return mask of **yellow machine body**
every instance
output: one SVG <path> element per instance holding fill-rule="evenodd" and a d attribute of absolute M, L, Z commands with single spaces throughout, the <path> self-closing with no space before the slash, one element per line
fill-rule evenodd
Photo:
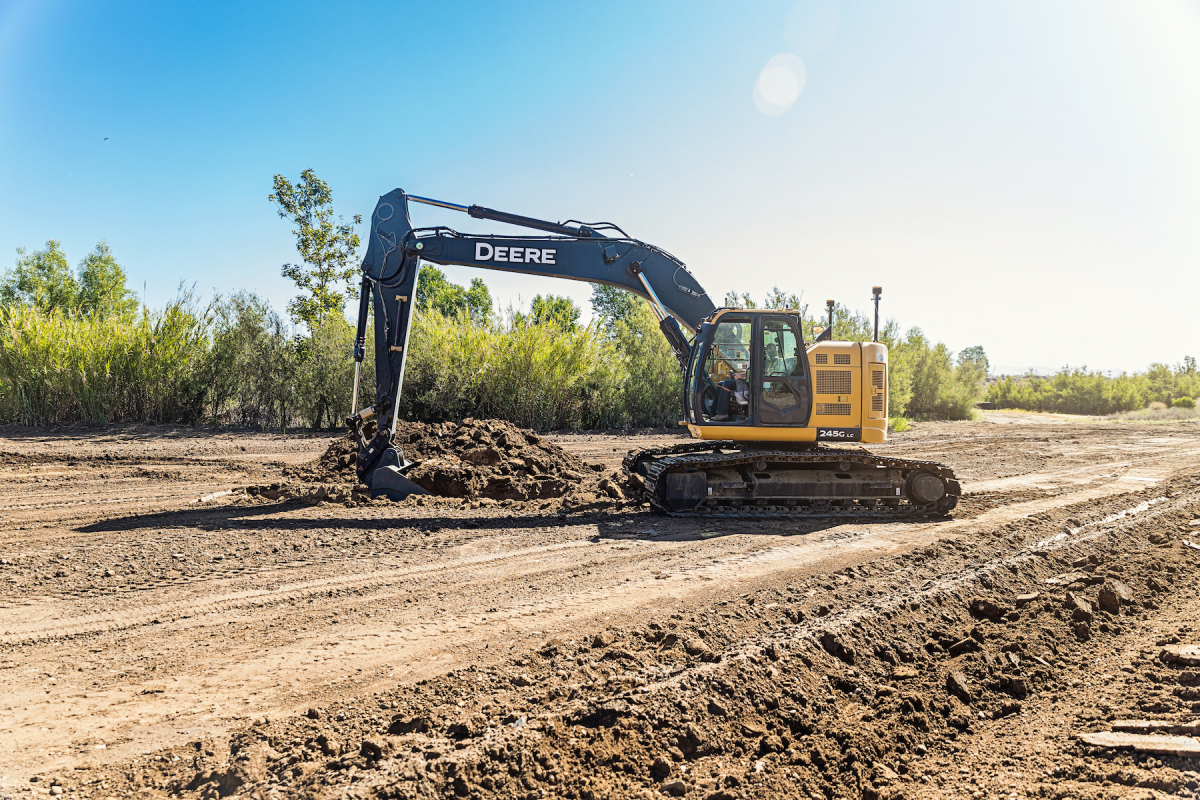
<path fill-rule="evenodd" d="M 808 404 L 805 423 L 765 423 L 764 404 L 770 403 L 772 385 L 782 373 L 771 373 L 767 356 L 755 350 L 768 336 L 766 320 L 778 320 L 777 328 L 787 323 L 799 331 L 798 311 L 736 310 L 718 311 L 711 323 L 719 327 L 723 319 L 742 320 L 754 332 L 743 336 L 738 341 L 713 341 L 706 363 L 695 365 L 694 370 L 705 370 L 712 385 L 729 384 L 731 376 L 742 375 L 750 385 L 750 400 L 743 415 L 730 415 L 732 419 L 718 421 L 698 408 L 685 423 L 695 439 L 767 442 L 803 442 L 838 441 L 873 443 L 886 442 L 888 422 L 888 362 L 886 346 L 877 342 L 821 341 L 805 347 L 806 376 L 791 360 L 786 368 L 790 382 L 802 388 L 805 376 L 809 387 L 806 398 L 800 390 L 791 399 Z"/>

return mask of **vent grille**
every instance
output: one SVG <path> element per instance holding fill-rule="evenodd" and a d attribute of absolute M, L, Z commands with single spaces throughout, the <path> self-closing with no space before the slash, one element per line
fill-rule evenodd
<path fill-rule="evenodd" d="M 836 353 L 834 356 L 834 363 L 837 365 L 851 365 L 851 355 L 848 353 Z"/>
<path fill-rule="evenodd" d="M 816 370 L 816 394 L 831 394 L 840 395 L 850 394 L 852 390 L 852 372 L 847 370 Z"/>
<path fill-rule="evenodd" d="M 820 353 L 815 355 L 815 363 L 819 365 L 824 365 L 828 364 L 828 353 Z"/>
<path fill-rule="evenodd" d="M 885 419 L 887 415 L 887 368 L 885 364 L 871 363 L 870 376 L 872 387 L 871 405 L 869 416 L 873 419 Z"/>
<path fill-rule="evenodd" d="M 850 416 L 852 412 L 851 409 L 851 404 L 845 403 L 816 403 L 816 412 L 818 415 L 841 416 Z"/>

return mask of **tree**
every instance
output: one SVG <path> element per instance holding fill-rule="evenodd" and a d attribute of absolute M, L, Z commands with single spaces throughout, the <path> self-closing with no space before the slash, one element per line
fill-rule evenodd
<path fill-rule="evenodd" d="M 95 313 L 102 317 L 130 312 L 139 306 L 136 297 L 126 286 L 126 274 L 113 255 L 107 242 L 101 241 L 80 263 L 78 273 L 78 308 L 83 313 Z"/>
<path fill-rule="evenodd" d="M 1149 394 L 1152 399 L 1170 406 L 1175 396 L 1175 376 L 1169 367 L 1162 363 L 1152 363 L 1145 374 L 1149 384 Z"/>
<path fill-rule="evenodd" d="M 959 398 L 956 409 L 969 411 L 983 393 L 989 370 L 989 362 L 982 346 L 967 347 L 958 354 L 956 367 L 954 371 L 954 380 L 959 386 L 955 397 Z"/>
<path fill-rule="evenodd" d="M 873 321 L 863 314 L 858 312 L 851 313 L 847 307 L 841 304 L 836 304 L 834 310 L 833 340 L 866 342 L 871 341 L 873 334 Z M 815 319 L 813 324 L 824 326 L 826 318 L 822 317 L 819 321 Z"/>
<path fill-rule="evenodd" d="M 452 294 L 452 287 L 456 286 L 450 282 L 439 268 L 428 265 L 422 265 L 415 290 L 417 308 L 423 310 L 436 309 L 448 316 L 453 315 L 438 306 L 445 302 L 442 298 Z M 455 288 L 462 290 L 461 286 Z"/>
<path fill-rule="evenodd" d="M 969 363 L 974 364 L 982 369 L 985 378 L 988 373 L 990 365 L 983 347 L 979 345 L 965 348 L 957 355 L 957 365 L 961 367 Z"/>
<path fill-rule="evenodd" d="M 79 288 L 58 240 L 48 240 L 45 249 L 27 253 L 24 248 L 17 248 L 18 258 L 14 269 L 6 273 L 0 288 L 0 302 L 6 305 L 29 305 L 43 311 L 74 309 L 78 296 Z"/>
<path fill-rule="evenodd" d="M 889 416 L 907 415 L 925 419 L 968 419 L 972 417 L 975 402 L 981 395 L 986 372 L 979 360 L 961 360 L 956 368 L 949 349 L 942 343 L 932 344 L 919 328 L 910 328 L 902 341 L 898 335 L 898 326 L 890 321 L 879 337 L 889 348 Z"/>
<path fill-rule="evenodd" d="M 628 320 L 638 306 L 637 297 L 627 290 L 602 284 L 592 284 L 592 294 L 591 303 L 596 317 L 600 320 L 602 327 L 612 339 L 616 334 L 617 324 Z"/>
<path fill-rule="evenodd" d="M 807 308 L 801 304 L 801 297 L 793 293 L 789 294 L 782 291 L 776 285 L 766 297 L 764 301 L 763 308 L 772 309 L 793 309 L 803 311 Z"/>
<path fill-rule="evenodd" d="M 535 296 L 531 304 L 531 314 L 527 317 L 521 317 L 528 324 L 533 324 L 537 325 L 549 322 L 556 324 L 565 331 L 573 331 L 579 328 L 578 321 L 581 315 L 581 309 L 568 297 L 549 294 L 544 296 L 539 294 Z"/>
<path fill-rule="evenodd" d="M 907 409 L 910 415 L 930 419 L 946 419 L 953 418 L 944 412 L 945 387 L 952 382 L 953 374 L 949 350 L 942 343 L 932 346 L 919 328 L 913 328 L 907 334 L 905 344 L 913 353 L 913 368 L 912 395 Z"/>
<path fill-rule="evenodd" d="M 731 291 L 726 294 L 723 306 L 731 308 L 738 308 L 751 309 L 758 308 L 756 304 L 751 298 L 748 292 L 744 292 L 740 295 L 735 292 Z"/>
<path fill-rule="evenodd" d="M 80 263 L 74 275 L 58 240 L 49 240 L 44 250 L 28 253 L 22 248 L 17 248 L 18 258 L 15 268 L 6 274 L 0 285 L 0 304 L 32 306 L 42 311 L 60 310 L 66 312 L 105 317 L 134 310 L 137 306 L 136 297 L 127 289 L 125 272 L 115 259 L 107 242 L 101 241 Z"/>
<path fill-rule="evenodd" d="M 492 316 L 493 300 L 486 285 L 480 278 L 473 278 L 469 289 L 449 281 L 441 270 L 431 265 L 423 265 L 419 274 L 416 290 L 416 301 L 418 309 L 425 310 L 433 309 L 448 317 L 454 317 L 465 312 L 474 324 L 482 325 Z"/>
<path fill-rule="evenodd" d="M 327 315 L 344 311 L 346 293 L 351 290 L 356 268 L 350 264 L 361 242 L 353 226 L 361 223 L 361 215 L 353 215 L 352 224 L 345 224 L 341 216 L 334 217 L 331 188 L 309 168 L 302 172 L 300 182 L 293 185 L 284 175 L 274 175 L 274 191 L 267 199 L 276 205 L 280 217 L 291 221 L 297 226 L 293 231 L 303 264 L 283 264 L 282 273 L 306 293 L 289 301 L 288 310 L 294 321 L 304 323 L 311 330 L 320 325 Z"/>
<path fill-rule="evenodd" d="M 479 278 L 472 278 L 470 287 L 466 292 L 466 309 L 473 322 L 477 325 L 482 325 L 491 317 L 493 309 L 493 300 L 485 283 Z"/>

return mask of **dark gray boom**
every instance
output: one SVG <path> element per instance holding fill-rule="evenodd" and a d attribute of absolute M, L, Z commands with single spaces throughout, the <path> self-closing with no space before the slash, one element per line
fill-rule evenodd
<path fill-rule="evenodd" d="M 680 324 L 694 334 L 716 307 L 681 261 L 661 249 L 632 238 L 610 223 L 551 222 L 502 212 L 475 205 L 465 206 L 409 195 L 398 188 L 380 198 L 371 217 L 368 248 L 361 267 L 362 279 L 354 355 L 356 365 L 353 407 L 348 421 L 359 439 L 358 476 L 376 494 L 398 497 L 422 491 L 402 476 L 406 461 L 393 443 L 398 402 L 402 387 L 417 280 L 421 263 L 452 264 L 597 283 L 621 288 L 646 299 L 660 319 L 660 327 L 685 371 L 689 362 L 691 345 Z M 524 237 L 462 234 L 446 227 L 413 229 L 408 211 L 409 201 L 460 211 L 478 219 L 497 221 L 546 232 L 547 236 Z M 360 411 L 356 408 L 369 310 L 374 307 L 376 394 L 374 406 Z M 377 420 L 377 433 L 369 442 L 364 439 L 363 424 L 374 416 Z"/>

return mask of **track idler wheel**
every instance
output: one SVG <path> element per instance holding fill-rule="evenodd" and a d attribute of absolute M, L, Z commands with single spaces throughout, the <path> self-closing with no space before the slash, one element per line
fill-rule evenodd
<path fill-rule="evenodd" d="M 907 495 L 914 502 L 922 505 L 935 503 L 944 498 L 947 493 L 946 483 L 941 477 L 925 471 L 917 471 L 910 476 L 907 482 Z"/>

